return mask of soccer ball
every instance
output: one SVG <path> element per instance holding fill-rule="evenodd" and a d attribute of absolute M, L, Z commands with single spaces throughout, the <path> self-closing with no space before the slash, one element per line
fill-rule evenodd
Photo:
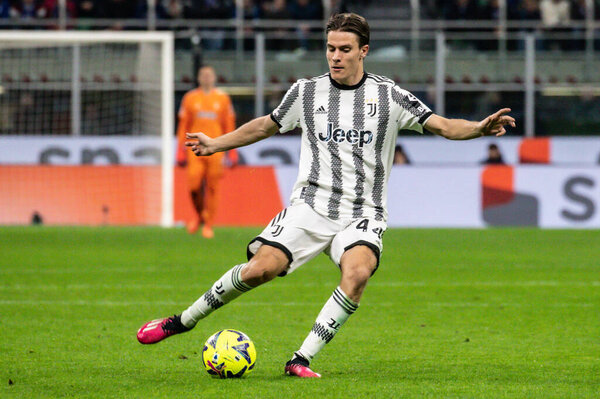
<path fill-rule="evenodd" d="M 232 378 L 241 377 L 251 372 L 254 367 L 256 358 L 256 351 L 253 343 L 248 336 L 239 331 L 228 329 L 217 332 L 209 337 L 204 346 L 203 351 L 203 363 L 208 373 L 215 377 L 226 378 Z"/>

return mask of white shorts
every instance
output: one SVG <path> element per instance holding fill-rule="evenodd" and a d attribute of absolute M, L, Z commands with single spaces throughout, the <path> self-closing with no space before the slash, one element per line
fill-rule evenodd
<path fill-rule="evenodd" d="M 379 257 L 383 249 L 382 236 L 388 226 L 385 222 L 367 218 L 353 219 L 332 220 L 317 213 L 308 205 L 304 203 L 298 203 L 290 206 L 276 215 L 262 233 L 253 239 L 248 245 L 247 249 L 248 261 L 263 244 L 275 247 L 283 251 L 287 256 L 290 262 L 288 268 L 282 275 L 290 273 L 322 252 L 327 253 L 333 262 L 339 267 L 341 258 L 344 252 L 358 245 L 365 245 L 372 249 L 377 258 L 377 267 L 379 263 Z"/>

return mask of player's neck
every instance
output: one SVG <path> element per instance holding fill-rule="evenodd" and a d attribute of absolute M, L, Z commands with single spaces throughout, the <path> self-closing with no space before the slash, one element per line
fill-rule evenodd
<path fill-rule="evenodd" d="M 337 87 L 343 89 L 355 89 L 359 87 L 366 79 L 366 72 L 361 68 L 359 72 L 351 77 L 344 79 L 334 79 L 330 76 L 332 83 Z"/>
<path fill-rule="evenodd" d="M 205 87 L 199 86 L 200 90 L 206 94 L 210 94 L 213 91 L 214 87 L 215 86 L 211 87 Z"/>

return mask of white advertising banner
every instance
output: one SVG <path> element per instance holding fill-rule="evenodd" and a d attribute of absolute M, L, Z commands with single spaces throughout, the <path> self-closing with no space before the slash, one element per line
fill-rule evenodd
<path fill-rule="evenodd" d="M 600 228 L 600 167 L 568 168 L 545 166 L 496 167 L 417 167 L 395 166 L 390 173 L 387 202 L 389 227 L 461 227 L 474 228 L 490 226 L 524 226 L 548 228 Z M 281 196 L 286 207 L 297 175 L 297 167 L 278 167 L 276 171 Z"/>
<path fill-rule="evenodd" d="M 600 167 L 594 168 L 563 168 L 536 166 L 515 168 L 515 191 L 518 195 L 529 198 L 533 209 L 537 210 L 538 218 L 537 225 L 541 227 L 556 228 L 600 228 Z M 600 251 L 600 243 L 597 244 Z"/>
<path fill-rule="evenodd" d="M 561 165 L 562 164 L 579 164 L 584 165 L 595 164 L 600 166 L 600 137 L 595 138 L 573 137 L 554 137 L 551 139 L 550 154 L 550 158 L 553 164 Z"/>
<path fill-rule="evenodd" d="M 87 164 L 112 164 L 141 165 L 160 163 L 160 137 L 98 137 L 8 136 L 0 136 L 0 164 L 43 164 L 64 165 Z M 524 139 L 513 137 L 487 138 L 465 141 L 452 141 L 434 136 L 400 136 L 396 142 L 401 145 L 413 165 L 422 166 L 452 165 L 461 166 L 478 166 L 486 158 L 489 144 L 494 143 L 498 146 L 506 164 L 514 165 L 520 163 L 520 157 L 529 157 L 532 149 Z M 600 137 L 588 138 L 580 137 L 547 139 L 547 146 L 533 146 L 534 154 L 532 158 L 546 160 L 553 165 L 600 165 Z M 300 151 L 300 136 L 277 135 L 270 138 L 238 149 L 242 164 L 260 166 L 265 165 L 282 166 L 297 165 Z"/>
<path fill-rule="evenodd" d="M 84 164 L 103 165 L 112 164 L 135 165 L 143 165 L 160 164 L 161 154 L 161 137 L 81 137 L 77 138 L 67 137 L 37 136 L 5 136 L 0 138 L 0 164 L 18 164 L 79 165 Z"/>

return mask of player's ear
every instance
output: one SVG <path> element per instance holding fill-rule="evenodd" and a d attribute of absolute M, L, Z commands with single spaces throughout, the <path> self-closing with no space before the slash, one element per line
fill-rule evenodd
<path fill-rule="evenodd" d="M 369 45 L 367 44 L 363 46 L 362 46 L 360 50 L 360 58 L 363 59 L 367 56 L 369 49 Z"/>

